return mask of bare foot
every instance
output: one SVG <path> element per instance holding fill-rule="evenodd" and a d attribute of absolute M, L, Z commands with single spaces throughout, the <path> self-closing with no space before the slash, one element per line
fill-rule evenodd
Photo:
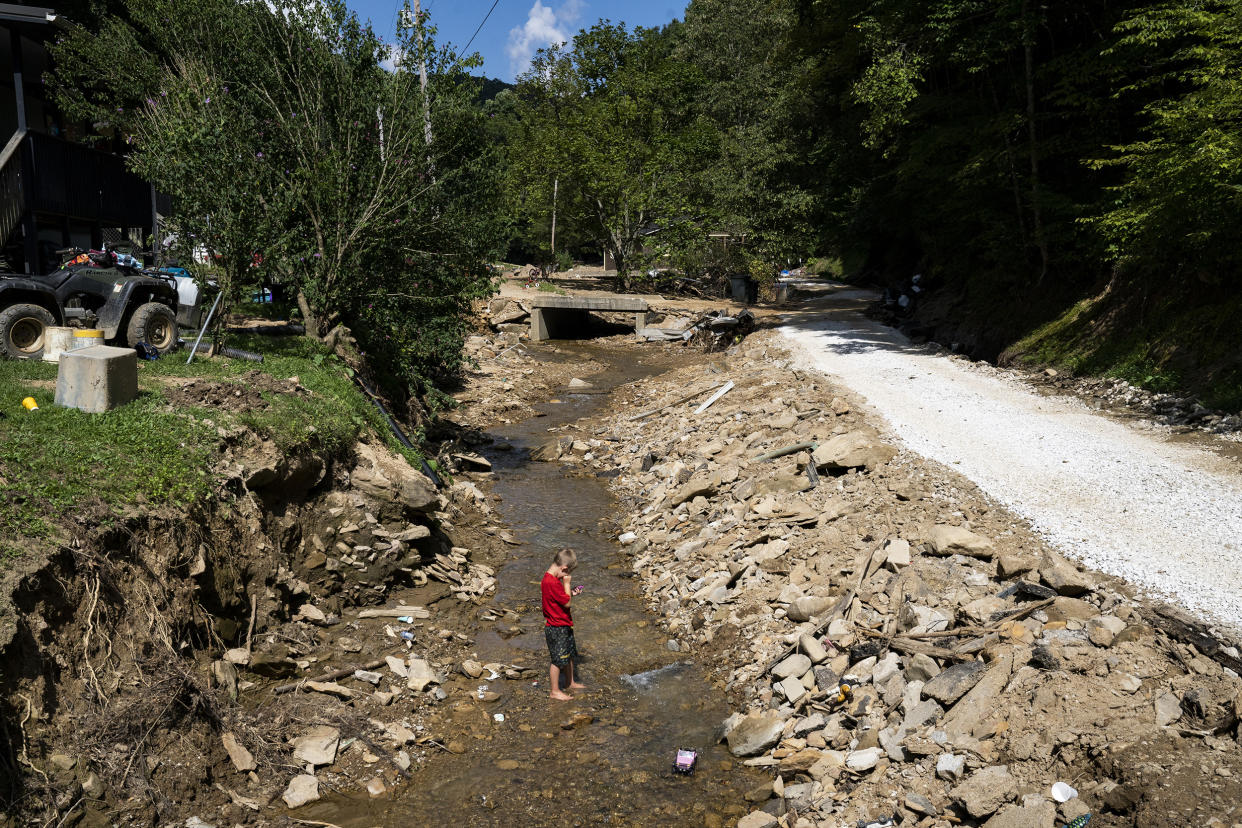
<path fill-rule="evenodd" d="M 572 682 L 567 686 L 571 689 L 577 689 L 584 690 L 586 689 L 586 685 L 576 682 Z"/>
<path fill-rule="evenodd" d="M 573 697 L 559 690 L 554 690 L 550 692 L 550 699 L 555 700 L 573 700 Z"/>

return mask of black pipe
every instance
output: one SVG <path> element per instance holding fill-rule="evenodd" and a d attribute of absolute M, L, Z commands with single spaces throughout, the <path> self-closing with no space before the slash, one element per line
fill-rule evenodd
<path fill-rule="evenodd" d="M 377 395 L 360 375 L 354 372 L 353 378 L 367 395 L 385 419 L 393 433 L 401 444 L 407 448 L 420 454 L 422 470 L 432 481 L 436 488 L 443 488 L 443 482 L 425 458 L 421 457 L 422 453 L 414 446 L 388 411 Z"/>
<path fill-rule="evenodd" d="M 221 356 L 228 357 L 261 363 L 264 362 L 264 356 L 260 354 L 227 347 L 221 347 L 212 352 L 212 345 L 208 343 L 199 343 L 196 348 L 196 352 L 209 353 L 213 356 Z M 182 344 L 192 347 L 183 340 Z"/>

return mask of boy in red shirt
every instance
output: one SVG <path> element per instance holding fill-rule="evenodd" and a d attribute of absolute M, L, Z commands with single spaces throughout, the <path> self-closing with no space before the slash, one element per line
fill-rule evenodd
<path fill-rule="evenodd" d="M 570 689 L 585 689 L 585 685 L 578 683 L 574 680 L 574 660 L 578 657 L 570 608 L 571 595 L 579 593 L 582 588 L 572 586 L 572 572 L 576 565 L 576 553 L 571 549 L 565 548 L 556 553 L 553 563 L 545 573 L 541 583 L 542 607 L 545 619 L 545 636 L 551 658 L 550 675 L 551 683 L 550 698 L 554 700 L 570 700 L 574 698 L 560 689 L 560 673 L 564 669 Z"/>

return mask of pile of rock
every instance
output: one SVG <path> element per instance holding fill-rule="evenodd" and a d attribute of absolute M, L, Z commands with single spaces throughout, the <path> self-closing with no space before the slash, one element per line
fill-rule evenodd
<path fill-rule="evenodd" d="M 825 826 L 895 815 L 906 825 L 1051 826 L 1101 806 L 1124 811 L 1125 755 L 1144 739 L 1175 739 L 1181 752 L 1226 775 L 1238 760 L 1236 739 L 1242 692 L 1238 675 L 1192 647 L 1169 640 L 1115 585 L 1072 564 L 953 472 L 897 451 L 819 376 L 799 375 L 765 337 L 754 337 L 734 353 L 724 375 L 704 381 L 688 370 L 631 388 L 631 403 L 595 433 L 564 437 L 543 455 L 616 476 L 617 492 L 632 505 L 633 519 L 617 528 L 650 603 L 670 635 L 670 648 L 701 655 L 716 667 L 718 681 L 747 709 L 725 721 L 720 734 L 734 754 L 773 773 L 773 787 L 753 797 L 762 807 L 740 824 Z M 1053 782 L 1074 777 L 1083 795 L 1061 802 L 1050 799 Z M 696 410 L 727 377 L 735 385 L 706 410 Z M 700 395 L 644 417 L 698 387 Z"/>

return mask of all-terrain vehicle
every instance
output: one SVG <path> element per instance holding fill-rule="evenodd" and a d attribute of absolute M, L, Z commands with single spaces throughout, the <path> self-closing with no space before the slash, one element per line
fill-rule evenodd
<path fill-rule="evenodd" d="M 60 325 L 102 329 L 106 342 L 133 347 L 144 341 L 162 354 L 174 349 L 178 342 L 178 291 L 175 279 L 171 275 L 147 273 L 122 263 L 133 259 L 119 258 L 113 250 L 79 256 L 74 262 L 46 276 L 0 274 L 0 354 L 13 358 L 37 359 L 43 355 L 47 326 Z"/>

